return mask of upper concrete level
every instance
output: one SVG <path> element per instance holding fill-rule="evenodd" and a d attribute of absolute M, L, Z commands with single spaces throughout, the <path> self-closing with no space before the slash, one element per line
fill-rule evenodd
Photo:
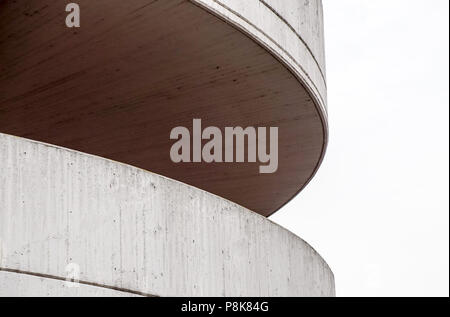
<path fill-rule="evenodd" d="M 265 216 L 272 214 L 304 188 L 315 174 L 323 158 L 327 142 L 326 89 L 321 0 L 173 0 L 158 1 L 140 0 L 78 0 L 81 11 L 81 28 L 71 29 L 65 26 L 65 4 L 58 1 L 42 0 L 0 1 L 0 132 L 61 146 L 125 163 L 178 180 L 228 199 Z M 172 163 L 169 153 L 173 142 L 168 135 L 175 126 L 191 127 L 195 118 L 200 118 L 205 126 L 226 127 L 279 127 L 279 155 L 277 173 L 259 175 L 259 164 L 241 163 Z"/>
<path fill-rule="evenodd" d="M 228 21 L 260 43 L 289 68 L 308 89 L 322 110 L 326 112 L 327 99 L 325 67 L 323 15 L 322 0 L 193 0 L 193 2 L 200 4 L 212 12 Z"/>

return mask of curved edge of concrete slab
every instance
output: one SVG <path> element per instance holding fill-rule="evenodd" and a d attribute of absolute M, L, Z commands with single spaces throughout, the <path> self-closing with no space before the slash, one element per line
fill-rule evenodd
<path fill-rule="evenodd" d="M 77 279 L 92 284 L 106 286 L 115 290 L 124 290 L 160 296 L 335 296 L 333 273 L 317 252 L 299 237 L 262 216 L 217 196 L 184 184 L 131 166 L 78 152 L 0 133 L 0 259 L 0 269 L 66 278 L 70 267 L 76 266 L 79 270 Z"/>
<path fill-rule="evenodd" d="M 80 281 L 75 282 L 71 281 L 67 281 L 62 278 L 56 277 L 43 276 L 39 274 L 17 272 L 4 270 L 0 270 L 0 297 L 138 297 L 147 295 L 137 294 L 134 292 L 128 292 L 121 290 L 117 290 L 107 287 L 94 285 Z"/>
<path fill-rule="evenodd" d="M 324 139 L 321 156 L 314 170 L 309 178 L 291 199 L 287 201 L 271 214 L 279 210 L 303 190 L 316 174 L 322 163 L 327 149 L 329 132 L 328 127 L 327 94 L 323 12 L 322 0 L 240 0 L 190 0 L 190 1 L 233 26 L 255 41 L 269 52 L 295 76 L 300 83 L 309 93 L 315 105 L 322 122 Z"/>
<path fill-rule="evenodd" d="M 0 10 L 0 29 L 9 31 L 3 34 L 9 41 L 4 41 L 5 75 L 0 80 L 4 93 L 0 107 L 1 132 L 46 142 L 128 163 L 193 185 L 227 198 L 266 216 L 273 214 L 302 190 L 314 176 L 324 157 L 327 141 L 325 65 L 323 47 L 322 9 L 320 0 L 180 0 L 147 2 L 142 0 L 124 1 L 82 1 L 84 27 L 73 33 L 59 20 L 64 17 L 60 5 L 45 5 L 44 15 L 49 18 L 40 22 L 38 16 L 22 15 L 20 19 L 6 18 L 20 11 L 32 12 L 47 0 L 35 0 L 30 8 L 27 2 L 5 3 Z M 244 127 L 263 126 L 280 128 L 278 170 L 261 176 L 256 164 L 233 164 L 196 164 L 194 170 L 190 164 L 175 164 L 168 155 L 170 151 L 169 132 L 176 126 L 190 127 L 194 118 L 203 118 L 205 124 L 222 128 L 227 126 Z M 17 64 L 17 56 L 21 56 L 21 63 Z M 100 10 L 104 18 L 98 20 Z M 69 34 L 65 41 L 58 41 Z"/>
<path fill-rule="evenodd" d="M 236 27 L 264 47 L 282 62 L 300 81 L 309 91 L 316 102 L 321 113 L 326 121 L 327 96 L 325 68 L 323 20 L 322 0 L 307 1 L 287 0 L 189 0 L 193 3 L 216 15 Z"/>

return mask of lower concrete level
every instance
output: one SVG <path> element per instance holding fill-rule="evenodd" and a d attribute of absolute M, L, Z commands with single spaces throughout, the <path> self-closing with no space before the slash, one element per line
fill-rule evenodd
<path fill-rule="evenodd" d="M 46 296 L 59 297 L 128 297 L 141 296 L 143 295 L 133 292 L 128 292 L 92 285 L 81 283 L 75 283 L 57 278 L 52 278 L 17 272 L 0 271 L 0 297 L 42 297 Z"/>
<path fill-rule="evenodd" d="M 72 295 L 102 296 L 109 295 L 206 296 L 335 296 L 333 273 L 320 255 L 303 240 L 262 216 L 220 197 L 176 181 L 124 164 L 70 150 L 0 133 L 0 296 L 13 295 L 61 296 Z M 75 279 L 81 282 L 78 288 L 69 287 L 65 279 Z"/>

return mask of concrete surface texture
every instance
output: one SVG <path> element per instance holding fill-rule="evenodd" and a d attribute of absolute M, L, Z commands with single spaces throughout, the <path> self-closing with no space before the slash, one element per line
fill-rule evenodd
<path fill-rule="evenodd" d="M 227 20 L 238 27 L 260 43 L 278 57 L 286 66 L 290 68 L 308 89 L 326 114 L 327 97 L 326 87 L 324 37 L 323 20 L 323 9 L 321 0 L 192 0 L 193 2 L 201 5 Z"/>
<path fill-rule="evenodd" d="M 306 186 L 319 167 L 325 152 L 328 136 L 322 5 L 320 0 L 189 0 L 146 1 L 79 0 L 82 16 L 80 29 L 67 29 L 63 22 L 66 14 L 59 2 L 47 0 L 0 1 L 0 48 L 1 54 L 0 92 L 0 296 L 335 296 L 334 277 L 326 262 L 303 240 L 264 217 L 276 211 Z M 226 127 L 277 126 L 279 130 L 279 168 L 275 174 L 259 175 L 259 164 L 175 164 L 170 159 L 170 130 L 177 126 L 189 127 L 197 117 L 207 126 Z"/>
<path fill-rule="evenodd" d="M 29 275 L 56 277 L 60 279 L 75 277 L 68 274 L 74 266 L 78 267 L 78 280 L 120 290 L 138 292 L 148 295 L 169 296 L 334 296 L 333 274 L 323 259 L 305 242 L 290 232 L 261 216 L 222 198 L 173 180 L 126 165 L 101 158 L 0 133 L 0 232 L 1 250 L 0 267 L 22 277 L 0 275 L 0 285 L 7 285 L 11 290 L 23 284 L 12 281 L 41 285 L 43 281 L 31 281 Z M 57 282 L 52 292 L 59 290 L 63 295 L 68 292 Z M 45 286 L 42 295 L 48 290 Z"/>
<path fill-rule="evenodd" d="M 209 1 L 168 0 L 162 1 L 136 0 L 79 0 L 82 22 L 80 28 L 70 29 L 65 26 L 66 13 L 61 2 L 48 0 L 0 1 L 0 49 L 1 53 L 0 92 L 0 132 L 60 146 L 122 162 L 178 180 L 228 199 L 265 216 L 273 214 L 303 189 L 317 171 L 324 155 L 327 142 L 326 94 L 324 72 L 321 3 L 317 1 L 261 1 L 257 0 Z M 271 174 L 260 174 L 258 163 L 173 163 L 169 154 L 174 141 L 169 138 L 171 129 L 179 126 L 191 128 L 193 119 L 201 119 L 204 127 L 213 126 L 223 130 L 227 127 L 275 127 L 279 128 L 278 147 L 278 170 Z"/>

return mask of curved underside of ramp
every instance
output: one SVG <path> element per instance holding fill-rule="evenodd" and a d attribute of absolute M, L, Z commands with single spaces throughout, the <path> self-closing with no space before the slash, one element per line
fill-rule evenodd
<path fill-rule="evenodd" d="M 188 184 L 225 198 L 265 216 L 272 214 L 298 193 L 314 175 L 323 157 L 327 141 L 325 68 L 323 54 L 322 14 L 320 1 L 269 0 L 263 1 L 172 0 L 168 1 L 132 0 L 123 1 L 103 0 L 78 0 L 81 10 L 81 28 L 69 29 L 64 24 L 66 14 L 63 3 L 47 0 L 0 1 L 0 132 L 60 146 L 129 164 Z M 172 163 L 169 154 L 173 141 L 169 137 L 171 129 L 177 126 L 191 127 L 193 118 L 201 118 L 203 126 L 230 127 L 279 127 L 279 160 L 277 173 L 259 175 L 259 164 L 249 163 Z"/>

